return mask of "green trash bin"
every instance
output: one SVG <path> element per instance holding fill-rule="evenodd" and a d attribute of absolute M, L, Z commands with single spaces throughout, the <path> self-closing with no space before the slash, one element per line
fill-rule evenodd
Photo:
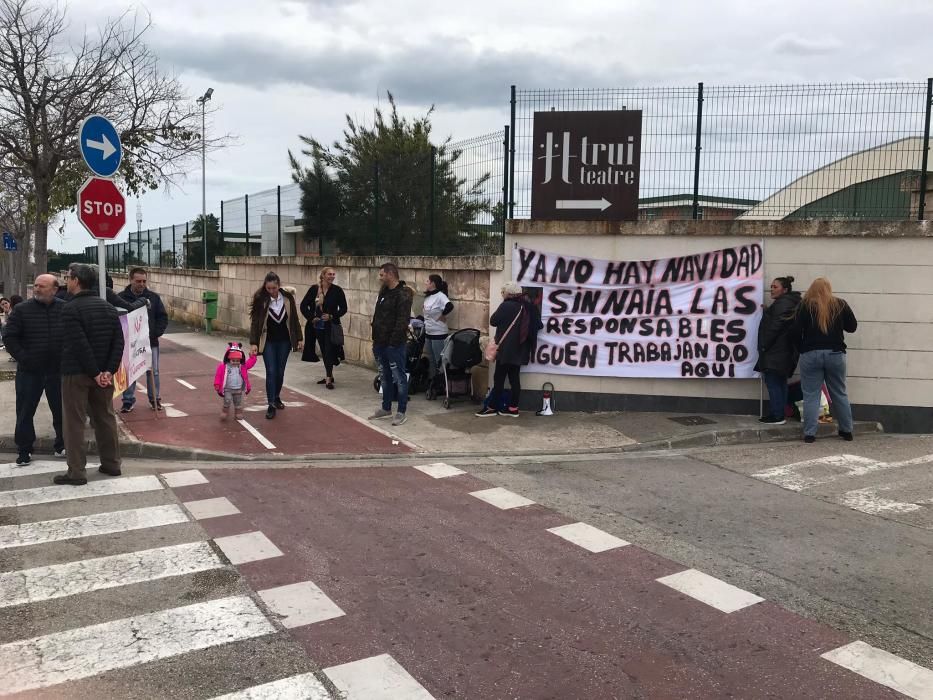
<path fill-rule="evenodd" d="M 218 302 L 218 292 L 214 291 L 202 291 L 202 300 L 205 305 L 205 329 L 207 333 L 212 333 L 212 321 L 217 318 Z"/>

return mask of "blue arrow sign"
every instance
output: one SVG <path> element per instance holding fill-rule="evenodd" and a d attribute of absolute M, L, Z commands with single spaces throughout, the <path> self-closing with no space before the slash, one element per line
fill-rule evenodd
<path fill-rule="evenodd" d="M 91 171 L 102 177 L 110 177 L 118 170 L 122 157 L 122 149 L 119 136 L 113 124 L 103 116 L 93 115 L 83 121 L 79 130 L 79 145 L 84 160 Z"/>
<path fill-rule="evenodd" d="M 3 249 L 6 251 L 17 251 L 17 244 L 16 240 L 11 233 L 7 232 L 3 232 Z"/>

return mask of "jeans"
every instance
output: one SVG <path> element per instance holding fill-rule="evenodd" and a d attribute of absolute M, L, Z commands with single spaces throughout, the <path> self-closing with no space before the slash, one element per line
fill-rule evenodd
<path fill-rule="evenodd" d="M 373 352 L 380 369 L 382 392 L 382 410 L 391 410 L 392 402 L 397 399 L 399 413 L 406 413 L 408 398 L 408 381 L 406 371 L 406 345 L 402 344 L 397 346 L 373 346 Z"/>
<path fill-rule="evenodd" d="M 785 419 L 785 408 L 787 403 L 788 391 L 787 379 L 783 374 L 768 370 L 763 371 L 764 380 L 768 390 L 769 400 L 770 416 L 774 418 Z"/>
<path fill-rule="evenodd" d="M 446 339 L 441 339 L 427 338 L 426 343 L 427 356 L 430 362 L 430 377 L 433 378 L 441 368 L 441 357 Z"/>
<path fill-rule="evenodd" d="M 150 404 L 154 403 L 156 399 L 160 399 L 159 356 L 159 346 L 151 346 L 152 369 L 146 373 L 146 382 L 147 394 Z M 128 385 L 122 396 L 122 401 L 124 406 L 133 406 L 136 401 L 136 380 Z M 153 389 L 156 393 L 153 397 Z"/>
<path fill-rule="evenodd" d="M 290 341 L 267 341 L 262 354 L 265 367 L 266 377 L 265 381 L 267 398 L 267 402 L 270 406 L 281 400 L 280 395 L 284 380 L 286 364 L 292 348 Z"/>
<path fill-rule="evenodd" d="M 839 431 L 852 433 L 853 427 L 852 413 L 846 390 L 846 356 L 844 352 L 825 349 L 803 352 L 800 357 L 800 372 L 804 406 L 804 434 L 808 436 L 816 436 L 820 406 L 820 395 L 822 384 L 826 384 L 831 399 L 831 413 L 837 422 Z"/>
<path fill-rule="evenodd" d="M 61 374 L 52 374 L 34 373 L 20 370 L 15 375 L 16 420 L 14 440 L 20 453 L 32 453 L 35 439 L 34 417 L 44 391 L 52 415 L 55 438 L 53 448 L 57 451 L 64 449 L 64 442 L 62 428 Z"/>

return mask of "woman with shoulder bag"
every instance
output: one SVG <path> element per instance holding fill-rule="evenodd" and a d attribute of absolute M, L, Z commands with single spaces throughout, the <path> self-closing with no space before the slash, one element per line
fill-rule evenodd
<path fill-rule="evenodd" d="M 326 386 L 330 390 L 334 389 L 333 367 L 340 364 L 341 360 L 345 359 L 343 348 L 343 331 L 340 318 L 347 313 L 347 303 L 345 294 L 342 288 L 334 283 L 336 272 L 332 267 L 325 267 L 320 272 L 318 284 L 311 286 L 301 303 L 300 310 L 307 322 L 305 336 L 310 342 L 306 343 L 302 357 L 302 361 L 315 362 L 323 359 L 326 376 L 317 382 Z M 321 354 L 319 358 L 315 350 L 315 340 Z"/>
<path fill-rule="evenodd" d="M 785 423 L 785 408 L 788 397 L 788 380 L 794 373 L 798 360 L 798 351 L 793 341 L 792 334 L 797 308 L 801 301 L 801 294 L 792 290 L 793 276 L 775 278 L 771 283 L 770 292 L 772 304 L 764 309 L 758 331 L 758 360 L 755 366 L 756 371 L 761 372 L 769 394 L 769 414 L 760 418 L 760 422 L 768 424 L 781 425 Z"/>
<path fill-rule="evenodd" d="M 503 301 L 490 318 L 490 325 L 496 328 L 495 334 L 486 349 L 485 356 L 488 361 L 495 361 L 493 388 L 489 395 L 487 407 L 474 414 L 480 417 L 499 415 L 519 417 L 518 406 L 521 392 L 520 375 L 521 366 L 529 363 L 537 344 L 537 334 L 542 326 L 537 307 L 526 298 L 521 286 L 514 282 L 508 282 L 501 289 Z M 497 410 L 504 388 L 507 377 L 511 390 L 509 406 L 503 411 Z"/>

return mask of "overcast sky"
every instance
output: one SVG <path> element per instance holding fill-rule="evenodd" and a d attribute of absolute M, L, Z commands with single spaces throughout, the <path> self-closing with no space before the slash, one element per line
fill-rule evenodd
<path fill-rule="evenodd" d="M 498 130 L 509 121 L 509 88 L 669 86 L 763 84 L 835 81 L 924 80 L 933 73 L 928 57 L 929 30 L 933 25 L 933 0 L 901 0 L 895 4 L 861 0 L 726 0 L 650 2 L 646 0 L 576 0 L 572 3 L 474 0 L 467 3 L 418 2 L 413 0 L 154 0 L 138 7 L 151 13 L 153 25 L 147 39 L 167 70 L 176 72 L 193 97 L 214 87 L 211 132 L 236 134 L 236 145 L 209 156 L 207 167 L 208 210 L 219 214 L 219 200 L 290 183 L 287 150 L 299 148 L 298 134 L 310 134 L 327 143 L 339 137 L 347 114 L 366 122 L 377 102 L 391 89 L 404 113 L 418 116 L 435 103 L 435 134 L 458 140 Z M 179 223 L 199 215 L 201 204 L 201 169 L 196 161 L 183 188 L 151 193 L 141 199 L 143 228 Z M 72 28 L 93 27 L 132 6 L 119 0 L 69 0 Z M 93 243 L 73 217 L 66 217 L 64 240 L 50 233 L 49 247 L 76 251 Z M 135 230 L 136 200 L 129 200 L 128 213 Z"/>

